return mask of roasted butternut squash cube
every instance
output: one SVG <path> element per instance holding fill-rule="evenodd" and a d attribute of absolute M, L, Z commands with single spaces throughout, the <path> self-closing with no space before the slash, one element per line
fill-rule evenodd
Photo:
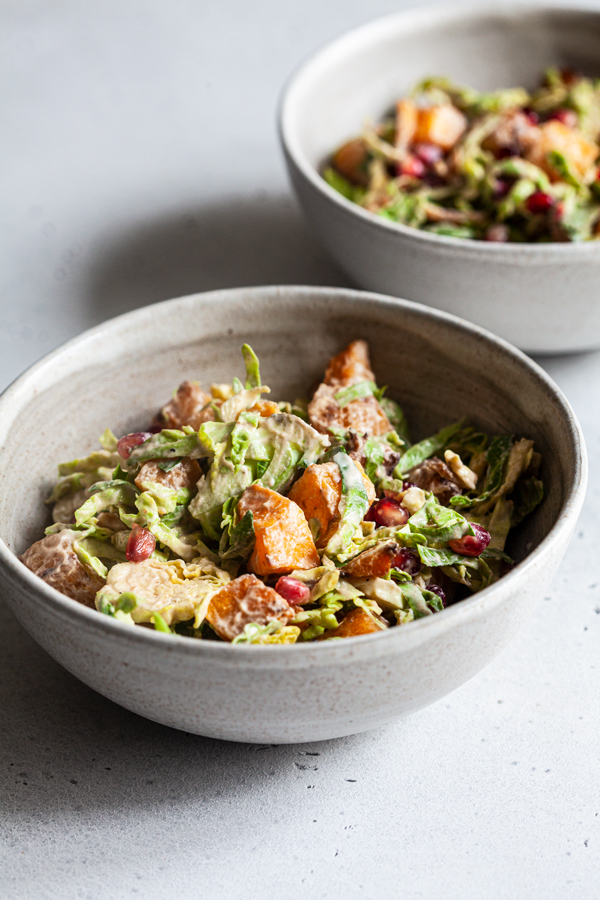
<path fill-rule="evenodd" d="M 396 106 L 396 124 L 395 143 L 397 148 L 401 150 L 406 150 L 413 141 L 417 129 L 418 111 L 414 102 L 409 99 L 401 99 Z"/>
<path fill-rule="evenodd" d="M 339 505 L 342 494 L 342 482 L 339 468 L 335 462 L 310 465 L 298 481 L 292 487 L 287 497 L 299 506 L 307 520 L 316 519 L 319 526 L 317 544 L 319 548 L 325 547 L 336 528 L 340 518 Z M 370 505 L 374 502 L 376 495 L 375 488 L 358 461 L 354 461 L 362 474 Z"/>
<path fill-rule="evenodd" d="M 262 399 L 260 399 L 251 407 L 249 411 L 257 414 L 262 417 L 266 418 L 280 412 L 279 406 L 273 401 Z"/>
<path fill-rule="evenodd" d="M 323 635 L 323 639 L 352 637 L 366 634 L 375 633 L 385 629 L 387 625 L 383 619 L 375 618 L 361 608 L 355 608 L 346 614 L 337 629 L 327 632 Z"/>
<path fill-rule="evenodd" d="M 252 512 L 256 539 L 255 548 L 248 562 L 248 568 L 259 575 L 284 574 L 294 569 L 309 569 L 319 565 L 319 558 L 309 525 L 301 509 L 295 502 L 261 485 L 255 484 L 248 488 L 242 495 L 238 504 L 238 514 L 241 519 L 248 511 Z"/>
<path fill-rule="evenodd" d="M 294 609 L 274 589 L 267 586 L 254 575 L 246 574 L 235 579 L 219 591 L 210 602 L 206 616 L 207 620 L 219 637 L 227 641 L 231 641 L 243 632 L 246 625 L 252 623 L 264 626 L 274 619 L 286 623 L 295 615 Z"/>
<path fill-rule="evenodd" d="M 368 175 L 366 167 L 368 156 L 368 150 L 365 142 L 361 137 L 350 141 L 340 147 L 335 153 L 332 158 L 332 163 L 335 169 L 347 179 L 354 184 L 366 186 L 368 182 Z"/>
<path fill-rule="evenodd" d="M 427 142 L 435 144 L 445 150 L 452 149 L 468 127 L 466 118 L 457 108 L 450 104 L 442 104 L 418 110 L 417 123 L 414 138 L 415 142 Z"/>
<path fill-rule="evenodd" d="M 369 395 L 350 401 L 341 406 L 336 396 L 341 389 L 365 381 L 374 382 L 375 377 L 370 365 L 368 346 L 365 340 L 357 340 L 348 345 L 340 354 L 332 358 L 325 373 L 324 381 L 317 389 L 309 405 L 308 411 L 310 424 L 323 434 L 335 428 L 353 429 L 361 434 L 382 435 L 392 430 L 391 425 L 380 404 L 374 396 Z"/>
<path fill-rule="evenodd" d="M 343 574 L 353 577 L 382 577 L 387 575 L 400 548 L 394 541 L 389 542 L 381 542 L 357 555 L 344 565 Z"/>
<path fill-rule="evenodd" d="M 551 120 L 542 124 L 538 129 L 538 137 L 526 154 L 527 159 L 544 170 L 553 182 L 561 179 L 560 175 L 552 166 L 547 157 L 550 151 L 556 151 L 563 154 L 568 164 L 582 177 L 586 174 L 598 156 L 598 146 L 586 138 L 578 129 L 572 128 L 557 120 Z"/>
<path fill-rule="evenodd" d="M 366 380 L 374 380 L 374 374 L 371 368 L 369 354 L 369 350 L 367 342 L 363 340 L 354 340 L 345 349 L 331 359 L 325 373 L 324 383 L 330 385 L 344 385 Z"/>

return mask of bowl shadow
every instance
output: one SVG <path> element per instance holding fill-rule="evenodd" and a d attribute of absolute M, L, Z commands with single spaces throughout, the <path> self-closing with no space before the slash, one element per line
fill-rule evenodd
<path fill-rule="evenodd" d="M 347 757 L 349 774 L 359 771 L 364 745 L 373 742 L 373 733 L 315 743 L 282 745 L 233 743 L 190 734 L 150 721 L 117 705 L 76 679 L 35 643 L 0 600 L 3 628 L 0 637 L 0 702 L 3 713 L 0 729 L 0 809 L 11 810 L 10 821 L 16 830 L 67 812 L 85 814 L 98 810 L 157 809 L 174 802 L 231 803 L 249 791 L 256 795 L 287 790 L 293 781 L 301 792 L 323 777 L 318 768 L 329 769 L 340 753 Z"/>
<path fill-rule="evenodd" d="M 88 270 L 87 300 L 91 318 L 95 323 L 155 302 L 192 293 L 232 287 L 273 284 L 350 285 L 348 280 L 327 256 L 312 236 L 295 203 L 289 196 L 267 196 L 232 200 L 179 210 L 160 219 L 127 226 L 119 233 L 111 235 L 100 247 Z"/>

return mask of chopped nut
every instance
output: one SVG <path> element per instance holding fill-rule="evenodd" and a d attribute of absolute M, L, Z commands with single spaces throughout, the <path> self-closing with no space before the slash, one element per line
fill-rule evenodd
<path fill-rule="evenodd" d="M 425 504 L 425 493 L 421 488 L 415 487 L 410 487 L 404 494 L 401 505 L 409 511 L 411 515 L 415 514 Z"/>
<path fill-rule="evenodd" d="M 450 450 L 446 450 L 444 456 L 446 462 L 461 484 L 467 489 L 472 491 L 476 489 L 478 479 L 476 473 L 463 463 L 460 455 Z"/>

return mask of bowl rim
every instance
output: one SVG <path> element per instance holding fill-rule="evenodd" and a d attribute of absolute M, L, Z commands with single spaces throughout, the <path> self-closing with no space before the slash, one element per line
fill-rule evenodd
<path fill-rule="evenodd" d="M 515 19 L 523 15 L 549 12 L 571 14 L 575 17 L 593 14 L 600 20 L 600 8 L 591 0 L 579 0 L 571 5 L 560 0 L 500 0 L 492 7 L 482 8 L 477 0 L 460 0 L 451 4 L 428 4 L 380 16 L 342 33 L 313 51 L 289 75 L 279 96 L 277 116 L 278 136 L 287 160 L 313 188 L 342 213 L 356 215 L 363 224 L 375 231 L 383 229 L 390 237 L 403 238 L 469 255 L 513 256 L 518 262 L 529 260 L 547 264 L 554 261 L 563 263 L 573 255 L 586 257 L 600 250 L 600 244 L 594 241 L 534 243 L 512 243 L 490 242 L 431 233 L 383 218 L 353 203 L 331 187 L 304 154 L 299 141 L 295 105 L 302 90 L 330 66 L 351 56 L 354 50 L 376 43 L 393 31 L 398 33 L 425 30 L 473 20 Z"/>
<path fill-rule="evenodd" d="M 510 572 L 494 584 L 435 615 L 424 617 L 411 623 L 409 628 L 391 628 L 382 633 L 355 637 L 340 641 L 289 645 L 249 646 L 197 640 L 130 626 L 103 615 L 62 594 L 32 573 L 0 537 L 0 579 L 9 582 L 7 595 L 16 587 L 33 595 L 34 602 L 48 604 L 58 619 L 80 620 L 83 627 L 112 638 L 115 644 L 132 642 L 188 654 L 206 654 L 221 665 L 279 668 L 284 663 L 295 669 L 307 664 L 332 665 L 349 656 L 356 660 L 388 653 L 394 641 L 397 652 L 417 646 L 461 620 L 480 615 L 485 609 L 509 599 L 520 578 L 556 545 L 568 541 L 584 501 L 587 482 L 587 452 L 581 428 L 573 410 L 561 390 L 544 370 L 524 353 L 485 329 L 449 313 L 417 303 L 371 292 L 332 287 L 281 285 L 243 287 L 187 295 L 140 308 L 110 319 L 67 341 L 30 366 L 0 394 L 0 441 L 7 431 L 35 386 L 36 379 L 49 368 L 55 368 L 63 379 L 70 370 L 64 363 L 79 354 L 79 368 L 83 365 L 86 344 L 95 338 L 110 339 L 110 334 L 134 326 L 139 332 L 156 321 L 160 312 L 167 314 L 175 308 L 212 307 L 243 300 L 258 292 L 266 303 L 273 300 L 294 307 L 302 297 L 318 298 L 324 310 L 329 300 L 341 298 L 350 309 L 366 302 L 391 311 L 397 310 L 417 319 L 433 321 L 460 334 L 466 333 L 493 347 L 536 380 L 560 409 L 570 436 L 574 459 L 572 486 L 554 523 L 540 543 Z"/>

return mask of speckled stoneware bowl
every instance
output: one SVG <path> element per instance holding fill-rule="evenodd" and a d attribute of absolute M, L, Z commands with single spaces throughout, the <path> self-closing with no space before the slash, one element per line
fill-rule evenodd
<path fill-rule="evenodd" d="M 475 326 L 426 307 L 371 294 L 331 288 L 273 287 L 233 290 L 186 297 L 135 311 L 95 328 L 46 357 L 17 380 L 0 399 L 0 574 L 3 590 L 23 626 L 60 663 L 87 684 L 118 703 L 146 717 L 189 732 L 238 741 L 278 743 L 326 739 L 374 728 L 432 703 L 472 677 L 504 647 L 545 590 L 563 556 L 583 501 L 587 461 L 582 435 L 568 403 L 544 371 L 518 351 Z M 240 345 L 247 340 L 259 353 L 263 378 L 279 398 L 302 396 L 322 373 L 329 358 L 357 336 L 369 340 L 377 379 L 404 406 L 416 438 L 465 415 L 489 431 L 512 431 L 532 437 L 542 453 L 547 500 L 518 530 L 509 549 L 520 564 L 497 584 L 438 614 L 380 634 L 320 644 L 252 647 L 197 641 L 121 624 L 58 593 L 27 570 L 15 556 L 40 537 L 48 516 L 44 504 L 58 462 L 90 451 L 108 424 L 118 435 L 140 429 L 184 378 L 223 382 L 241 371 Z"/>
<path fill-rule="evenodd" d="M 361 287 L 432 305 L 478 323 L 529 352 L 546 353 L 577 351 L 600 346 L 600 246 L 599 242 L 530 245 L 498 244 L 440 236 L 384 220 L 345 199 L 322 180 L 318 171 L 334 148 L 360 132 L 366 119 L 378 120 L 423 77 L 438 74 L 483 90 L 518 85 L 535 87 L 547 66 L 570 64 L 595 77 L 600 74 L 600 8 L 554 4 L 487 7 L 470 3 L 459 6 L 410 10 L 375 21 L 347 34 L 320 50 L 294 74 L 281 101 L 280 134 L 293 186 L 318 237 L 343 270 Z"/>

